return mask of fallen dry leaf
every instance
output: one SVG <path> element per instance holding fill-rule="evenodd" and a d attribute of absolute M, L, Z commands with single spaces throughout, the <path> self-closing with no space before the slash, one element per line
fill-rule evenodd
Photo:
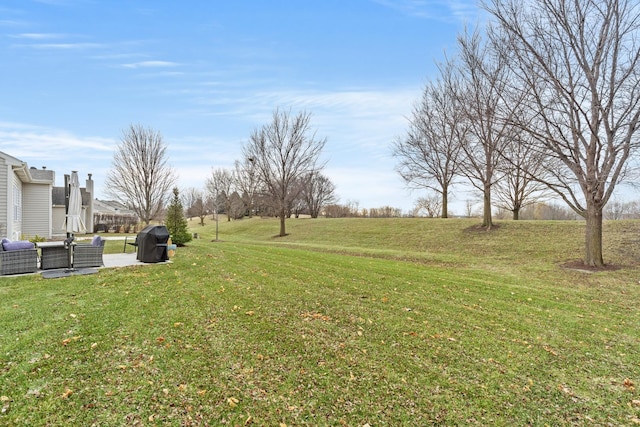
<path fill-rule="evenodd" d="M 70 389 L 68 388 L 67 387 L 65 391 L 61 396 L 62 399 L 66 399 L 70 397 L 73 393 L 74 392 Z"/>
<path fill-rule="evenodd" d="M 320 313 L 314 312 L 305 312 L 301 314 L 303 318 L 315 320 L 329 321 L 332 319 L 328 316 Z"/>
<path fill-rule="evenodd" d="M 559 384 L 558 387 L 559 390 L 568 395 L 573 397 L 574 395 L 574 394 L 571 389 L 565 386 L 566 385 Z"/>
<path fill-rule="evenodd" d="M 230 397 L 227 399 L 227 403 L 232 407 L 236 407 L 239 402 L 240 401 L 236 398 L 234 397 Z"/>

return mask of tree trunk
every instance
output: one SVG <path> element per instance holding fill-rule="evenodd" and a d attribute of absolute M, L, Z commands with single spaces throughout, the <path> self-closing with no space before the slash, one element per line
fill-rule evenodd
<path fill-rule="evenodd" d="M 514 208 L 512 212 L 513 214 L 512 220 L 519 220 L 519 216 L 520 208 Z"/>
<path fill-rule="evenodd" d="M 491 187 L 489 183 L 489 185 L 485 184 L 484 188 L 483 207 L 483 222 L 482 226 L 490 229 L 493 225 L 492 221 L 491 202 Z"/>
<path fill-rule="evenodd" d="M 448 191 L 445 186 L 445 189 L 443 189 L 442 198 L 442 208 L 441 217 L 444 218 L 448 218 Z"/>
<path fill-rule="evenodd" d="M 603 226 L 602 207 L 588 206 L 587 209 L 585 239 L 585 247 L 586 251 L 585 256 L 585 264 L 592 267 L 602 267 L 604 264 L 602 253 L 602 224 Z M 589 203 L 589 205 L 593 205 L 593 203 Z"/>
<path fill-rule="evenodd" d="M 285 221 L 286 217 L 284 208 L 283 210 L 281 208 L 279 218 L 280 216 L 280 232 L 279 236 L 282 237 L 286 236 Z"/>

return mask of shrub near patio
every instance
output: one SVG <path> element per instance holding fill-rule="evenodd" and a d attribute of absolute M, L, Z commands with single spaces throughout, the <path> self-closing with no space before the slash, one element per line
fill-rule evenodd
<path fill-rule="evenodd" d="M 179 249 L 169 265 L 104 269 L 95 275 L 44 281 L 37 276 L 0 279 L 0 356 L 2 371 L 0 424 L 15 425 L 366 425 L 632 425 L 640 420 L 640 371 L 639 340 L 638 239 L 640 223 L 632 221 L 605 224 L 605 257 L 620 268 L 590 273 L 561 267 L 581 255 L 581 222 L 503 222 L 492 233 L 477 232 L 474 220 L 375 219 L 289 220 L 287 237 L 276 237 L 278 220 L 254 218 L 220 224 L 220 242 L 212 242 L 215 225 L 191 226 L 202 237 Z"/>

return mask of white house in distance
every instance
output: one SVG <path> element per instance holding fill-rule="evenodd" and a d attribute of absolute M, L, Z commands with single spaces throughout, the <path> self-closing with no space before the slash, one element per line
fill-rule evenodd
<path fill-rule="evenodd" d="M 27 239 L 37 236 L 49 239 L 65 235 L 64 224 L 65 214 L 64 187 L 54 187 L 55 181 L 55 172 L 44 167 L 40 169 L 30 167 L 24 162 L 12 156 L 0 151 L 0 238 L 5 237 L 11 240 Z M 93 182 L 89 174 L 83 193 L 83 217 L 88 233 L 93 232 Z M 63 196 L 60 202 L 58 194 L 62 191 Z"/>

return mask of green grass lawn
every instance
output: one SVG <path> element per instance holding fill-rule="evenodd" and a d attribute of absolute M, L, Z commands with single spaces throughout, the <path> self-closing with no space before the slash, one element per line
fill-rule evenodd
<path fill-rule="evenodd" d="M 189 222 L 201 238 L 179 248 L 172 264 L 100 270 L 98 274 L 50 280 L 34 276 L 0 279 L 0 425 L 288 425 L 388 426 L 409 425 L 640 425 L 640 221 L 606 223 L 605 227 L 605 260 L 617 268 L 593 273 L 562 268 L 564 264 L 582 257 L 583 222 L 500 222 L 493 232 L 477 231 L 477 220 L 383 219 L 292 219 L 287 222 L 288 237 L 277 238 L 278 220 L 256 218 L 220 223 L 220 241 L 214 243 L 215 227 L 210 219 L 205 227 Z"/>

